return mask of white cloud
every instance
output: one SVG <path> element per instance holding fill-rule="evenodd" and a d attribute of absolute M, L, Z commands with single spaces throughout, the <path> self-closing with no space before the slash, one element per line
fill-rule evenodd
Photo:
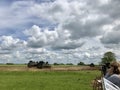
<path fill-rule="evenodd" d="M 57 28 L 54 30 L 50 30 L 46 29 L 42 30 L 39 26 L 33 25 L 35 26 L 31 26 L 33 27 L 29 29 L 24 31 L 24 35 L 25 34 L 29 36 L 28 41 L 28 46 L 33 48 L 37 48 L 44 47 L 48 46 L 54 49 L 73 49 L 79 47 L 81 47 L 84 43 L 83 41 L 77 40 L 71 40 L 70 37 L 71 35 L 69 31 L 67 30 L 62 30 Z"/>
<path fill-rule="evenodd" d="M 33 12 L 36 16 L 45 18 L 56 23 L 58 23 L 58 28 L 61 28 L 62 30 L 66 30 L 66 29 L 70 31 L 71 35 L 71 39 L 77 39 L 85 37 L 92 37 L 97 36 L 103 34 L 102 26 L 111 22 L 111 21 L 110 17 L 106 14 L 102 13 L 99 11 L 97 10 L 101 7 L 97 7 L 97 5 L 94 5 L 95 2 L 84 1 L 80 0 L 79 1 L 77 0 L 72 1 L 66 0 L 57 0 L 55 1 L 50 3 L 36 4 L 31 8 L 31 12 Z M 100 5 L 100 3 L 98 4 L 99 1 L 96 1 L 97 4 Z M 102 21 L 105 20 L 104 22 Z M 89 4 L 90 3 L 92 4 Z"/>
<path fill-rule="evenodd" d="M 108 3 L 112 0 L 106 0 L 102 1 L 104 0 L 99 0 L 99 2 L 103 5 L 109 4 Z"/>
<path fill-rule="evenodd" d="M 2 50 L 11 50 L 17 48 L 18 46 L 21 47 L 19 46 L 24 46 L 26 43 L 25 42 L 20 40 L 21 39 L 15 39 L 11 36 L 4 36 L 0 37 L 1 44 L 0 45 L 0 46 Z"/>
<path fill-rule="evenodd" d="M 29 3 L 28 5 L 28 1 L 24 2 L 26 1 L 17 1 L 19 2 L 15 2 L 5 7 L 3 6 L 0 7 L 1 8 L 0 11 L 1 15 L 0 16 L 0 20 L 3 22 L 0 22 L 0 28 L 3 28 L 1 29 L 6 28 L 11 28 L 17 25 L 18 26 L 22 25 L 21 24 L 21 23 L 25 23 L 29 20 L 27 19 L 30 15 L 28 11 L 28 9 L 32 4 Z"/>
<path fill-rule="evenodd" d="M 90 55 L 89 53 L 85 52 L 84 56 L 85 54 L 85 57 L 88 57 L 89 59 Z"/>
<path fill-rule="evenodd" d="M 39 48 L 47 45 L 54 42 L 58 39 L 58 32 L 56 31 L 50 31 L 47 29 L 46 29 L 42 31 L 42 29 L 38 26 L 34 25 L 34 26 L 31 27 L 33 28 L 24 31 L 25 34 L 28 35 L 29 35 L 28 42 L 28 46 L 35 48 Z"/>

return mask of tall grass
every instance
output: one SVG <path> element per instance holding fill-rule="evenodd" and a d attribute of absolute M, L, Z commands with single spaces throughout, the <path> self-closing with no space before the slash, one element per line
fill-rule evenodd
<path fill-rule="evenodd" d="M 38 72 L 26 71 L 16 71 L 18 72 L 14 71 L 15 72 L 7 71 L 0 71 L 0 90 L 92 90 L 92 88 L 91 83 L 90 85 L 92 79 L 94 79 L 96 75 L 99 75 L 99 71 L 42 71 Z"/>

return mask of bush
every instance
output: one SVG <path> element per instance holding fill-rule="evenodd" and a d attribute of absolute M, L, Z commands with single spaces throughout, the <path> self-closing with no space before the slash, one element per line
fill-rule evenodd
<path fill-rule="evenodd" d="M 6 65 L 15 65 L 12 63 L 6 63 Z"/>
<path fill-rule="evenodd" d="M 92 63 L 91 62 L 90 67 L 95 67 L 94 63 Z"/>
<path fill-rule="evenodd" d="M 84 62 L 80 62 L 80 63 L 77 64 L 79 65 L 85 65 Z"/>
<path fill-rule="evenodd" d="M 53 65 L 60 65 L 58 63 L 54 63 Z"/>
<path fill-rule="evenodd" d="M 74 65 L 72 63 L 68 63 L 65 65 Z"/>

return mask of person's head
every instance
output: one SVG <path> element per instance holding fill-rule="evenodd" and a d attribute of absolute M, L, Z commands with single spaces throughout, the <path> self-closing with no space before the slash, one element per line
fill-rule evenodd
<path fill-rule="evenodd" d="M 120 63 L 119 63 L 115 61 L 110 63 L 110 67 L 113 68 L 113 73 L 116 74 L 120 74 L 120 68 L 119 70 L 120 66 Z"/>

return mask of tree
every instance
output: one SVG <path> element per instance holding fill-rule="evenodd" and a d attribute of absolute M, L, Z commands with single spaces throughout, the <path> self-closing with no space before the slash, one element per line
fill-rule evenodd
<path fill-rule="evenodd" d="M 101 62 L 102 64 L 109 63 L 113 61 L 116 61 L 116 57 L 114 53 L 109 51 L 110 52 L 106 52 L 101 60 Z"/>
<path fill-rule="evenodd" d="M 84 62 L 79 62 L 78 65 L 85 65 Z"/>
<path fill-rule="evenodd" d="M 90 67 L 95 67 L 94 63 L 92 63 L 91 62 Z"/>

